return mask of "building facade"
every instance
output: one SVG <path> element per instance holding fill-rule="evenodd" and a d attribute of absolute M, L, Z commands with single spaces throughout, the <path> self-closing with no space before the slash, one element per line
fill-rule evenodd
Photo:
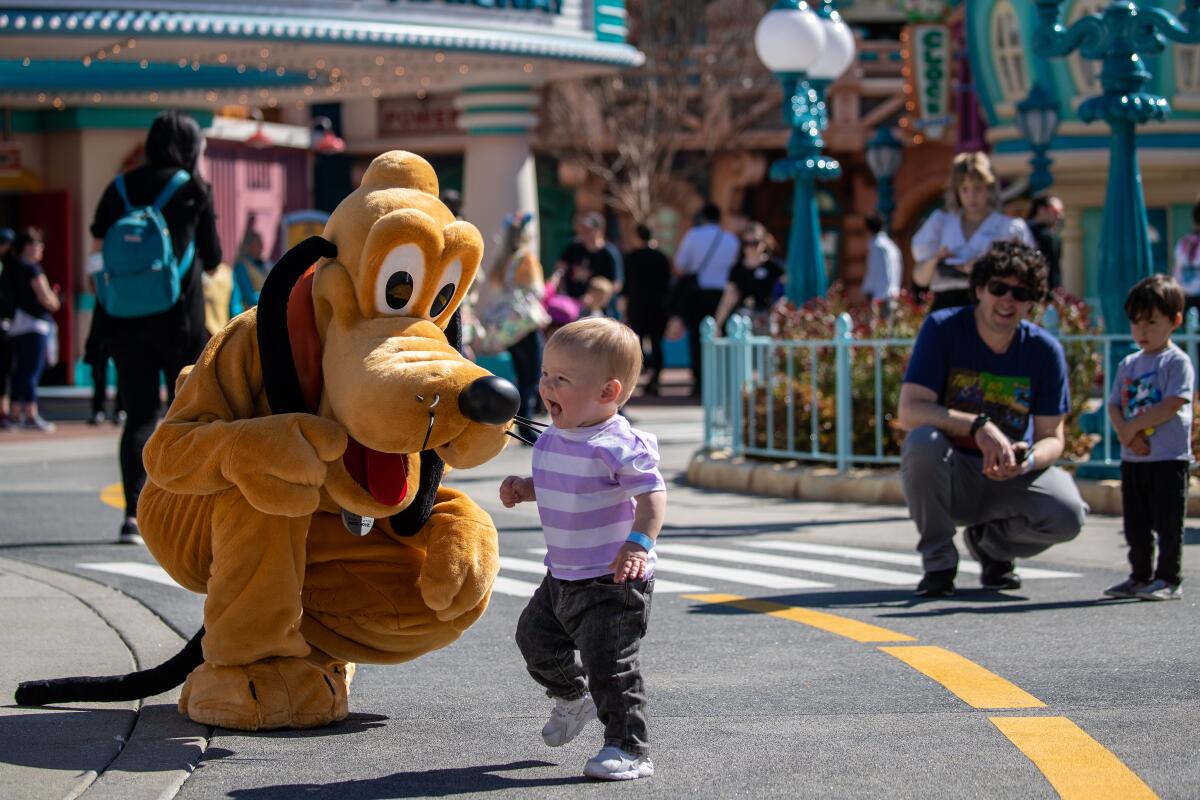
<path fill-rule="evenodd" d="M 402 147 L 445 162 L 449 185 L 462 188 L 464 214 L 493 242 L 508 212 L 538 212 L 539 181 L 530 135 L 539 122 L 539 91 L 548 81 L 586 77 L 641 63 L 641 53 L 625 43 L 624 0 L 293 0 L 287 4 L 249 5 L 237 0 L 108 2 L 29 0 L 18 7 L 0 7 L 0 105 L 5 117 L 0 147 L 0 224 L 43 226 L 47 235 L 46 270 L 70 299 L 60 317 L 66 366 L 49 379 L 68 383 L 86 331 L 91 300 L 84 274 L 84 257 L 93 247 L 87 228 L 102 191 L 119 171 L 135 163 L 150 120 L 164 107 L 191 111 L 206 129 L 210 143 L 203 169 L 213 184 L 223 248 L 231 260 L 249 226 L 262 234 L 269 249 L 281 249 L 279 221 L 283 214 L 313 207 L 331 209 L 357 181 L 357 171 L 382 150 Z M 344 154 L 314 154 L 313 117 L 325 117 L 346 143 Z"/>

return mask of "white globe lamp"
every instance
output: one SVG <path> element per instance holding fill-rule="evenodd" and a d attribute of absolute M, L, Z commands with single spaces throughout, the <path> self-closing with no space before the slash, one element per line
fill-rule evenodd
<path fill-rule="evenodd" d="M 805 72 L 819 58 L 825 46 L 826 30 L 817 16 L 804 2 L 794 3 L 779 3 L 760 20 L 755 33 L 755 45 L 759 58 L 768 69 L 777 74 Z"/>
<path fill-rule="evenodd" d="M 824 31 L 824 46 L 818 57 L 807 69 L 809 76 L 815 79 L 833 80 L 839 77 L 848 69 L 855 59 L 856 48 L 854 34 L 847 24 L 836 16 L 828 19 L 822 18 L 819 23 Z"/>

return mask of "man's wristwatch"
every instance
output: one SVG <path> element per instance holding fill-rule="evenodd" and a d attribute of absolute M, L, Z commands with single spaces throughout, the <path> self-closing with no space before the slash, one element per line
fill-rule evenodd
<path fill-rule="evenodd" d="M 969 433 L 969 437 L 973 440 L 981 428 L 991 421 L 989 415 L 980 412 L 975 418 L 971 425 Z"/>

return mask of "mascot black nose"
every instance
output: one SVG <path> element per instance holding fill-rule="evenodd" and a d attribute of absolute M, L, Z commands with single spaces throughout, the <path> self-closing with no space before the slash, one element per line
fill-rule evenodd
<path fill-rule="evenodd" d="M 459 396 L 459 409 L 466 418 L 472 421 L 492 425 L 497 425 L 505 423 L 512 419 L 520 407 L 520 397 L 517 389 L 512 383 L 500 377 L 489 375 L 473 381 Z"/>

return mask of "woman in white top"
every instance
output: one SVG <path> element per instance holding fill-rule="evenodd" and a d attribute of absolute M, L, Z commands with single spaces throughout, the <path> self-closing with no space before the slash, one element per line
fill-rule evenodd
<path fill-rule="evenodd" d="M 954 160 L 945 197 L 945 209 L 934 212 L 919 229 L 912 239 L 912 253 L 916 264 L 913 274 L 914 284 L 929 287 L 933 294 L 932 310 L 971 304 L 969 276 L 975 260 L 990 248 L 993 242 L 1007 240 L 1020 241 L 1033 247 L 1034 241 L 1024 220 L 1008 216 L 999 211 L 1000 202 L 998 184 L 987 156 L 981 152 L 960 153 Z"/>

